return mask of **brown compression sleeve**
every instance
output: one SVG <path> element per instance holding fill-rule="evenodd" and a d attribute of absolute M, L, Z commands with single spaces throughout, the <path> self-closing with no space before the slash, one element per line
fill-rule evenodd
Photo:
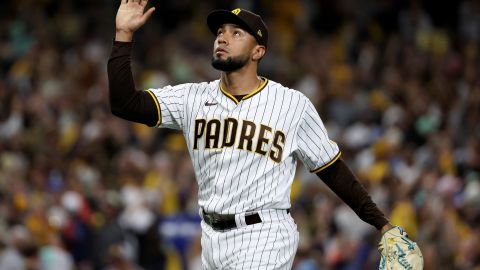
<path fill-rule="evenodd" d="M 109 97 L 112 114 L 126 120 L 145 124 L 149 126 L 154 126 L 158 125 L 159 113 L 154 99 L 147 91 L 137 91 L 135 88 L 130 62 L 130 57 L 132 46 L 132 42 L 123 42 L 113 41 L 112 49 L 108 63 L 107 68 L 109 87 Z"/>
<path fill-rule="evenodd" d="M 317 174 L 334 193 L 339 197 L 364 221 L 374 226 L 379 230 L 388 222 L 384 215 L 377 207 L 365 189 L 357 179 L 342 159 L 339 159 L 323 170 L 317 173 Z"/>

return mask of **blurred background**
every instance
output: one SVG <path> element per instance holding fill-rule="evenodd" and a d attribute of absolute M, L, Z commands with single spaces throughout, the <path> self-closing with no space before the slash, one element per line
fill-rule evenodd
<path fill-rule="evenodd" d="M 316 106 L 331 136 L 340 146 L 343 156 L 367 188 L 373 199 L 395 224 L 403 226 L 423 250 L 425 269 L 480 269 L 480 72 L 479 68 L 480 2 L 471 0 L 457 1 L 346 0 L 206 1 L 150 1 L 157 9 L 148 23 L 136 33 L 132 65 L 138 89 L 158 88 L 171 84 L 216 80 L 220 74 L 209 65 L 214 38 L 205 25 L 206 16 L 211 9 L 244 7 L 261 14 L 269 26 L 270 40 L 266 56 L 260 67 L 260 74 L 306 94 Z M 115 16 L 119 1 L 105 0 L 3 0 L 0 9 L 0 269 L 96 270 L 157 269 L 201 269 L 196 181 L 183 138 L 179 133 L 130 123 L 112 116 L 109 110 L 106 65 L 114 33 Z M 380 233 L 360 220 L 321 181 L 300 164 L 292 192 L 292 213 L 299 227 L 301 238 L 293 269 L 377 269 L 379 257 L 376 248 Z"/>

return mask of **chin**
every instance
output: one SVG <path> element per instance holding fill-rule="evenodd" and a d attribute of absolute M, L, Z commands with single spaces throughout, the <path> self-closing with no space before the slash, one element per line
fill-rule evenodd
<path fill-rule="evenodd" d="M 223 55 L 217 56 L 215 53 L 213 56 L 213 60 L 221 60 L 225 61 L 228 60 L 228 56 L 221 54 Z"/>
<path fill-rule="evenodd" d="M 212 59 L 212 63 L 211 63 L 214 68 L 223 71 L 228 72 L 237 70 L 245 66 L 248 62 L 248 56 L 242 57 L 226 57 L 228 56 L 220 57 L 214 56 Z"/>

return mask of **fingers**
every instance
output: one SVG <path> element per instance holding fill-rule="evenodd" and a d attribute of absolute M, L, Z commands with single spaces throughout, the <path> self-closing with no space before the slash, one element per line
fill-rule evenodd
<path fill-rule="evenodd" d="M 148 4 L 148 0 L 138 0 L 139 4 L 144 7 Z"/>
<path fill-rule="evenodd" d="M 144 1 L 142 0 L 121 0 L 122 5 L 123 4 L 132 3 L 138 2 L 136 3 L 142 4 L 140 3 Z"/>
<path fill-rule="evenodd" d="M 121 0 L 121 4 L 133 3 L 137 3 L 143 6 L 146 6 L 148 2 L 148 0 Z"/>
<path fill-rule="evenodd" d="M 142 15 L 142 21 L 145 22 L 148 20 L 155 10 L 155 7 L 153 7 L 149 9 Z"/>

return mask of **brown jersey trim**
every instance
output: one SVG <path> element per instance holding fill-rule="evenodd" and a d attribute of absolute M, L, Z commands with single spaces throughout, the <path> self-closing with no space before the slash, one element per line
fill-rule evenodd
<path fill-rule="evenodd" d="M 234 104 L 238 104 L 239 102 L 235 97 L 224 89 L 221 80 L 219 83 L 220 89 L 223 94 L 230 99 L 236 103 Z"/>
<path fill-rule="evenodd" d="M 245 100 L 255 95 L 265 88 L 269 80 L 263 77 L 260 78 L 263 80 L 263 81 L 261 85 L 256 89 L 250 93 L 244 96 L 241 100 Z M 226 96 L 237 104 L 240 102 L 237 98 L 224 89 L 222 82 L 220 80 L 219 84 L 221 92 Z"/>
<path fill-rule="evenodd" d="M 249 98 L 255 95 L 265 88 L 268 82 L 268 79 L 267 79 L 263 77 L 260 78 L 264 81 L 255 91 L 254 91 L 248 94 L 241 99 L 244 100 Z"/>
<path fill-rule="evenodd" d="M 331 165 L 340 158 L 341 154 L 341 152 L 340 150 L 337 154 L 331 161 L 324 165 L 316 169 L 309 171 L 312 173 L 317 173 L 325 169 Z"/>
<path fill-rule="evenodd" d="M 154 101 L 157 109 L 157 112 L 158 120 L 156 124 L 157 127 L 161 125 L 162 121 L 161 111 L 159 103 L 157 98 L 152 91 L 148 90 L 145 90 L 146 92 L 150 94 L 150 95 Z"/>

